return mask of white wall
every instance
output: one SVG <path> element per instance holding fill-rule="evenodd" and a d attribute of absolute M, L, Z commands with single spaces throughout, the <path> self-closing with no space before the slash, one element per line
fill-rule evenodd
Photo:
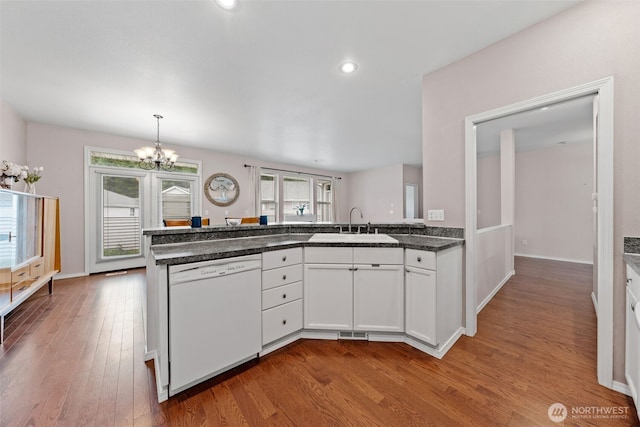
<path fill-rule="evenodd" d="M 27 132 L 27 125 L 25 121 L 12 110 L 12 108 L 0 99 L 0 160 L 6 160 L 21 165 L 27 164 L 26 148 Z M 18 185 L 20 190 L 22 190 L 22 186 Z"/>
<path fill-rule="evenodd" d="M 476 305 L 476 312 L 480 311 L 500 289 L 504 284 L 513 274 L 513 265 L 512 238 L 513 234 L 511 225 L 500 226 L 488 228 L 483 231 L 478 232 L 476 241 L 478 258 L 477 259 L 477 282 Z"/>
<path fill-rule="evenodd" d="M 353 223 L 373 222 L 386 223 L 403 221 L 403 201 L 404 197 L 403 186 L 403 164 L 388 166 L 348 174 L 348 181 L 347 190 L 349 205 L 344 207 L 343 212 L 345 212 L 344 220 L 348 221 L 349 210 L 354 206 L 359 207 L 364 215 L 362 220 L 355 210 L 353 214 Z"/>
<path fill-rule="evenodd" d="M 452 64 L 423 77 L 423 161 L 425 209 L 445 209 L 445 222 L 429 224 L 464 228 L 465 220 L 464 163 L 464 118 L 479 113 L 610 76 L 615 78 L 614 124 L 615 210 L 614 229 L 614 380 L 624 382 L 624 309 L 623 236 L 640 236 L 640 196 L 638 192 L 640 148 L 638 137 L 640 133 L 640 48 L 640 26 L 637 18 L 640 14 L 640 2 L 633 1 L 585 2 Z"/>
<path fill-rule="evenodd" d="M 488 227 L 496 226 L 501 224 L 501 158 L 499 153 L 495 155 L 489 156 L 478 157 L 477 162 L 477 229 L 479 230 Z"/>
<path fill-rule="evenodd" d="M 26 156 L 30 164 L 44 167 L 43 177 L 38 183 L 38 193 L 60 197 L 62 275 L 83 274 L 85 245 L 84 226 L 84 146 L 88 146 L 128 151 L 153 142 L 43 124 L 27 122 L 27 143 Z M 219 207 L 212 204 L 202 196 L 203 212 L 208 212 L 205 216 L 210 218 L 212 224 L 224 224 L 225 210 L 229 210 L 229 216 L 245 216 L 251 214 L 253 205 L 250 195 L 250 183 L 249 168 L 244 167 L 245 163 L 260 166 L 331 175 L 337 174 L 319 170 L 293 167 L 288 165 L 261 162 L 250 158 L 182 146 L 171 146 L 185 159 L 201 160 L 203 165 L 202 176 L 203 181 L 213 173 L 222 172 L 227 173 L 236 178 L 240 188 L 239 200 L 231 206 Z M 346 193 L 339 191 L 339 206 L 346 205 Z M 342 182 L 348 182 L 348 178 L 343 177 Z"/>
<path fill-rule="evenodd" d="M 560 145 L 552 148 L 516 153 L 515 241 L 515 250 L 516 254 L 588 263 L 592 263 L 593 243 L 593 218 L 591 197 L 593 190 L 593 145 L 588 143 Z M 527 240 L 527 246 L 523 245 L 523 240 Z"/>

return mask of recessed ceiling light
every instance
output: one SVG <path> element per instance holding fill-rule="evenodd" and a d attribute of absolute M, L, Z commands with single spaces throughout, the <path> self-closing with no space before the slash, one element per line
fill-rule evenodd
<path fill-rule="evenodd" d="M 237 0 L 216 0 L 216 3 L 221 7 L 228 10 L 234 9 L 237 5 Z"/>
<path fill-rule="evenodd" d="M 358 67 L 356 63 L 354 62 L 345 62 L 340 66 L 340 70 L 345 73 L 352 73 L 356 71 Z"/>

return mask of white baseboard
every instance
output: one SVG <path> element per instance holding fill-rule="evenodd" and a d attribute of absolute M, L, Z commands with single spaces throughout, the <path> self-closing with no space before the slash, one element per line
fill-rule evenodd
<path fill-rule="evenodd" d="M 65 279 L 73 278 L 82 277 L 88 276 L 89 274 L 84 272 L 80 272 L 78 273 L 58 274 L 54 277 L 54 280 Z"/>
<path fill-rule="evenodd" d="M 593 261 L 589 261 L 572 259 L 554 257 L 550 257 L 538 255 L 515 253 L 514 256 L 530 258 L 540 259 L 565 262 L 576 263 L 588 265 L 593 265 Z"/>
<path fill-rule="evenodd" d="M 438 359 L 442 359 L 447 352 L 464 333 L 464 328 L 461 327 L 444 343 L 437 348 L 434 347 L 412 337 L 407 335 L 405 338 L 404 342 L 409 345 L 434 357 Z"/>
<path fill-rule="evenodd" d="M 338 340 L 338 332 L 326 331 L 303 330 L 301 334 L 301 338 L 315 339 L 332 340 Z"/>
<path fill-rule="evenodd" d="M 598 317 L 598 303 L 594 292 L 591 293 L 591 298 L 594 306 L 596 317 Z"/>
<path fill-rule="evenodd" d="M 405 342 L 405 333 L 368 333 L 368 340 L 374 342 L 391 342 L 389 343 Z"/>
<path fill-rule="evenodd" d="M 163 387 L 160 380 L 161 376 L 159 365 L 160 365 L 157 357 L 157 353 L 155 352 L 153 360 L 155 371 L 156 384 L 158 400 L 158 403 L 168 400 L 169 395 L 168 392 L 168 387 Z"/>
<path fill-rule="evenodd" d="M 286 337 L 282 339 L 269 344 L 263 347 L 262 351 L 258 353 L 260 357 L 264 356 L 274 351 L 294 342 L 298 340 L 302 337 L 302 332 L 300 331 Z"/>
<path fill-rule="evenodd" d="M 507 275 L 485 299 L 480 303 L 476 309 L 476 314 L 478 314 L 488 303 L 499 291 L 506 283 L 515 273 L 515 271 L 510 271 Z"/>
<path fill-rule="evenodd" d="M 622 383 L 617 381 L 613 381 L 613 385 L 612 389 L 615 391 L 619 392 L 628 396 L 632 397 L 632 394 L 630 389 L 627 384 Z"/>

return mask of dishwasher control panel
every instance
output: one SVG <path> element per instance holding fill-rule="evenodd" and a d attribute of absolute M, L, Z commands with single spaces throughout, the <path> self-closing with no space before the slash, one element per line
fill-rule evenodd
<path fill-rule="evenodd" d="M 186 264 L 169 267 L 169 281 L 171 285 L 197 280 L 228 275 L 261 268 L 261 257 L 259 256 L 245 256 L 220 260 Z"/>

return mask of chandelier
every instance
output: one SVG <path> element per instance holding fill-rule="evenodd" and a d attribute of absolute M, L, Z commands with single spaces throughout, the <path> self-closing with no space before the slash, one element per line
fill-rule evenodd
<path fill-rule="evenodd" d="M 174 150 L 167 149 L 163 149 L 159 140 L 159 120 L 164 117 L 155 113 L 154 117 L 157 119 L 157 139 L 155 143 L 155 147 L 144 147 L 134 150 L 139 159 L 141 168 L 149 170 L 154 169 L 159 170 L 161 169 L 166 170 L 170 170 L 174 169 L 175 163 L 178 157 Z"/>

